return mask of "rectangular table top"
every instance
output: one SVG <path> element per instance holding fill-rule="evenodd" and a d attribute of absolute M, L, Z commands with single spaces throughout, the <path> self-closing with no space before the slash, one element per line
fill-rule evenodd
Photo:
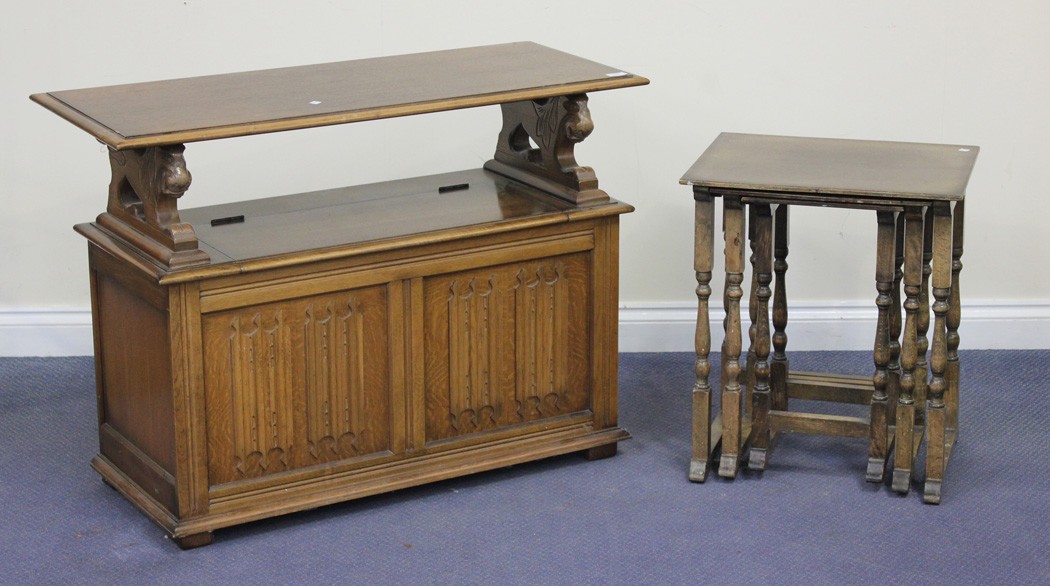
<path fill-rule="evenodd" d="M 681 179 L 681 183 L 712 188 L 788 194 L 811 194 L 833 196 L 853 196 L 902 200 L 962 200 L 980 147 L 969 145 L 951 145 L 721 133 Z"/>
<path fill-rule="evenodd" d="M 30 97 L 115 149 L 166 145 L 369 120 L 648 84 L 648 79 L 530 42 L 505 44 L 303 66 L 36 94 Z"/>

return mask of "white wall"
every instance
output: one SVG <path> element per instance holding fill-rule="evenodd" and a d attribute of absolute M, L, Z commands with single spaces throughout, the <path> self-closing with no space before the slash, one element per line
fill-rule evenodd
<path fill-rule="evenodd" d="M 688 349 L 693 298 L 691 192 L 676 180 L 719 131 L 975 144 L 982 148 L 968 193 L 963 347 L 1050 347 L 1041 327 L 1050 324 L 1047 224 L 1042 204 L 1050 190 L 1050 178 L 1040 162 L 1050 160 L 1050 7 L 1040 0 L 924 1 L 798 0 L 794 2 L 503 2 L 183 1 L 5 2 L 0 30 L 0 203 L 0 354 L 90 352 L 85 242 L 69 228 L 103 211 L 109 172 L 104 149 L 86 134 L 28 100 L 29 93 L 525 40 L 531 40 L 649 77 L 651 86 L 591 94 L 595 133 L 577 149 L 577 160 L 596 169 L 603 189 L 638 208 L 623 219 L 621 300 L 624 320 L 623 349 Z M 493 108 L 188 145 L 186 157 L 195 182 L 181 204 L 187 207 L 479 166 L 492 154 L 500 113 Z M 870 327 L 853 337 L 806 332 L 806 312 L 833 323 L 843 305 L 853 311 L 873 304 L 874 214 L 798 208 L 793 218 L 790 294 L 803 307 L 792 342 L 807 347 L 869 347 Z"/>

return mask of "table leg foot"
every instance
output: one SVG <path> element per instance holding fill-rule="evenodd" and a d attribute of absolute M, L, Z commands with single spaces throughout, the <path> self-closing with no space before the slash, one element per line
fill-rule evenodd
<path fill-rule="evenodd" d="M 869 458 L 866 473 L 865 480 L 870 483 L 882 483 L 885 477 L 886 463 L 884 459 L 880 458 Z"/>
<path fill-rule="evenodd" d="M 925 484 L 923 499 L 923 502 L 927 504 L 940 504 L 941 498 L 941 490 L 942 482 L 939 480 L 928 480 Z"/>
<path fill-rule="evenodd" d="M 765 448 L 752 448 L 749 453 L 748 464 L 748 469 L 756 471 L 763 471 L 765 470 L 768 458 L 768 450 Z"/>
<path fill-rule="evenodd" d="M 905 495 L 909 493 L 912 476 L 911 470 L 896 468 L 893 472 L 892 482 L 891 486 L 894 491 L 900 494 Z"/>
<path fill-rule="evenodd" d="M 708 462 L 705 460 L 692 460 L 690 463 L 688 478 L 691 482 L 701 483 L 705 482 L 708 466 Z"/>
<path fill-rule="evenodd" d="M 737 455 L 722 455 L 718 473 L 720 477 L 732 479 L 735 478 L 738 467 L 738 459 Z"/>

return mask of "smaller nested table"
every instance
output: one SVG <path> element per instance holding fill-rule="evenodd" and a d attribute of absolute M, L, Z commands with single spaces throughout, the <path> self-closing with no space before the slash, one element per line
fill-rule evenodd
<path fill-rule="evenodd" d="M 892 455 L 892 489 L 904 495 L 909 491 L 919 445 L 927 438 L 924 502 L 939 503 L 945 470 L 958 429 L 960 290 L 964 194 L 979 148 L 974 146 L 788 137 L 722 133 L 680 180 L 693 186 L 695 205 L 695 266 L 698 298 L 691 480 L 704 482 L 708 464 L 720 445 L 719 476 L 733 478 L 746 455 L 749 469 L 764 470 L 778 433 L 792 432 L 867 438 L 868 446 L 867 481 L 882 482 Z M 862 377 L 790 371 L 786 353 L 788 312 L 785 282 L 787 268 L 789 207 L 795 205 L 874 210 L 877 217 L 876 303 L 878 314 L 874 345 L 874 376 Z M 721 411 L 712 419 L 709 306 L 714 255 L 714 201 L 722 198 L 725 247 L 725 338 L 721 349 Z M 791 399 L 870 404 L 869 418 L 801 412 L 788 408 Z M 745 239 L 750 241 L 752 273 L 749 305 L 751 345 L 743 367 L 740 304 L 743 293 Z M 933 309 L 932 343 L 927 339 Z"/>

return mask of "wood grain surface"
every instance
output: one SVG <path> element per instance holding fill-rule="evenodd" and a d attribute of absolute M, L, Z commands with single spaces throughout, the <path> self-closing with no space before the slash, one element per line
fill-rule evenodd
<path fill-rule="evenodd" d="M 589 92 L 647 84 L 648 79 L 530 42 L 516 43 L 216 75 L 35 94 L 31 98 L 117 150 L 191 142 L 385 118 Z"/>
<path fill-rule="evenodd" d="M 949 145 L 722 133 L 684 175 L 680 183 L 716 188 L 800 194 L 850 195 L 876 197 L 884 195 L 897 199 L 962 200 L 979 148 L 975 145 Z"/>

